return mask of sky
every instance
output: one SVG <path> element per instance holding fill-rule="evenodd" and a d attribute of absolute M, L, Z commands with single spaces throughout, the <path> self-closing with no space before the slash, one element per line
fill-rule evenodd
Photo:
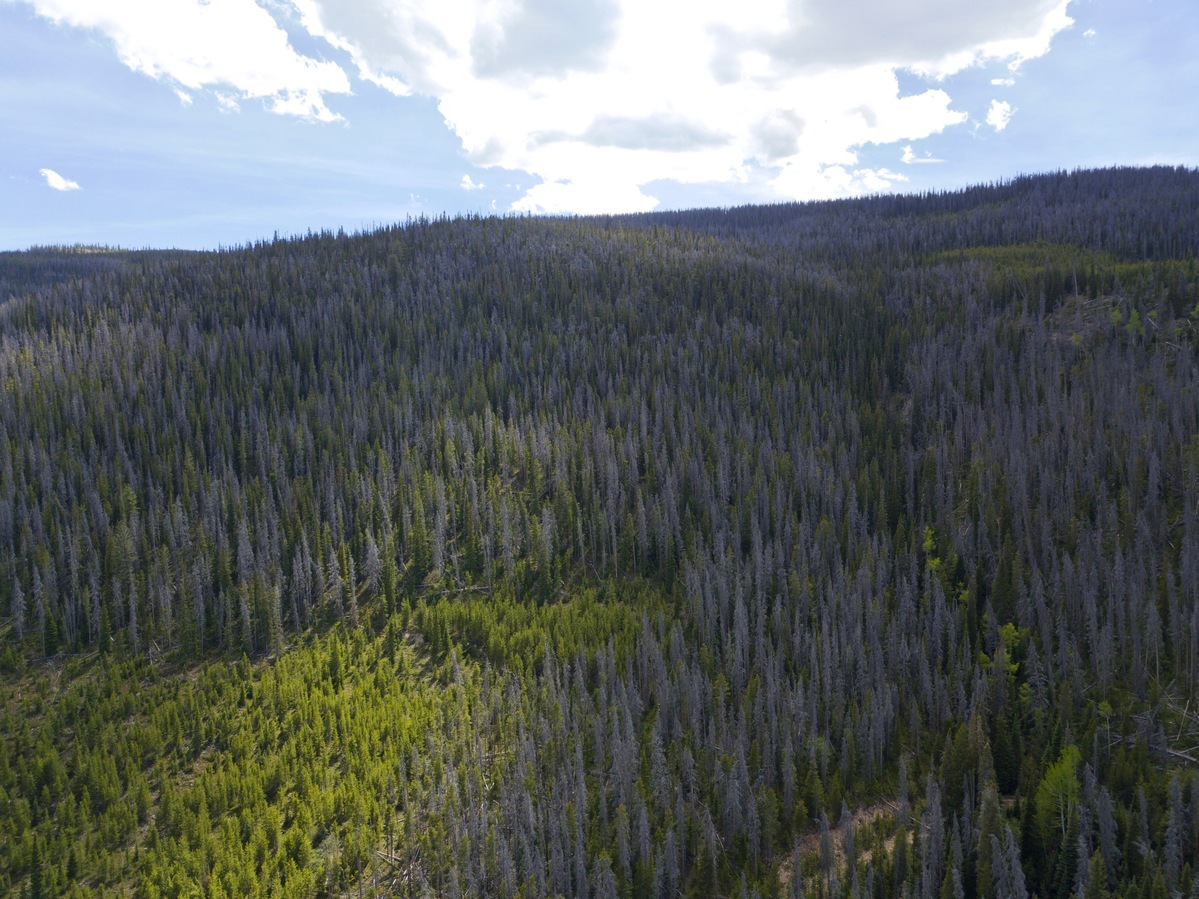
<path fill-rule="evenodd" d="M 387 0 L 0 0 L 0 249 L 69 244 L 210 249 L 323 230 L 358 231 L 422 216 L 529 213 L 591 214 L 822 199 L 877 193 L 946 190 L 1044 171 L 1115 165 L 1199 164 L 1199 4 L 1190 0 Z"/>

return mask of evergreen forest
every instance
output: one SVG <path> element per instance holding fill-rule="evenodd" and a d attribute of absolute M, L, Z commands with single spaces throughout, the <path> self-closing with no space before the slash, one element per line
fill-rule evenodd
<path fill-rule="evenodd" d="M 1199 899 L 1199 170 L 1160 167 L 1048 173 L 947 193 L 612 217 L 419 219 L 361 234 L 322 232 L 207 253 L 50 246 L 0 257 L 0 897 L 730 897 L 734 899 Z"/>

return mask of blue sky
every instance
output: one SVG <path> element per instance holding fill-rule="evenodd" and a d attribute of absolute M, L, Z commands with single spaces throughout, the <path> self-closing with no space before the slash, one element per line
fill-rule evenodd
<path fill-rule="evenodd" d="M 358 230 L 424 214 L 617 212 L 952 188 L 1050 169 L 1159 163 L 1199 166 L 1199 5 L 1191 0 L 908 0 L 472 0 L 0 0 L 0 249 L 56 244 L 209 248 L 322 229 Z"/>

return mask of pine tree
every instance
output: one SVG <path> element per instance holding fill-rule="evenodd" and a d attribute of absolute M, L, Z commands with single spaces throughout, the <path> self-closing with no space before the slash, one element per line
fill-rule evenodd
<path fill-rule="evenodd" d="M 1088 866 L 1085 886 L 1081 892 L 1081 899 L 1110 899 L 1111 894 L 1107 887 L 1108 879 L 1108 874 L 1102 851 L 1096 850 L 1091 856 Z"/>

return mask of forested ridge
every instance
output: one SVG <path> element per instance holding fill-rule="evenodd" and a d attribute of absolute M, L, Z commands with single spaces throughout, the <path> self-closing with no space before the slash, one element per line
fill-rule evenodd
<path fill-rule="evenodd" d="M 614 217 L 424 219 L 359 235 L 322 233 L 206 254 L 45 248 L 0 259 L 0 895 L 919 897 L 1199 897 L 1199 171 L 1154 167 L 1050 174 L 944 194 Z"/>

